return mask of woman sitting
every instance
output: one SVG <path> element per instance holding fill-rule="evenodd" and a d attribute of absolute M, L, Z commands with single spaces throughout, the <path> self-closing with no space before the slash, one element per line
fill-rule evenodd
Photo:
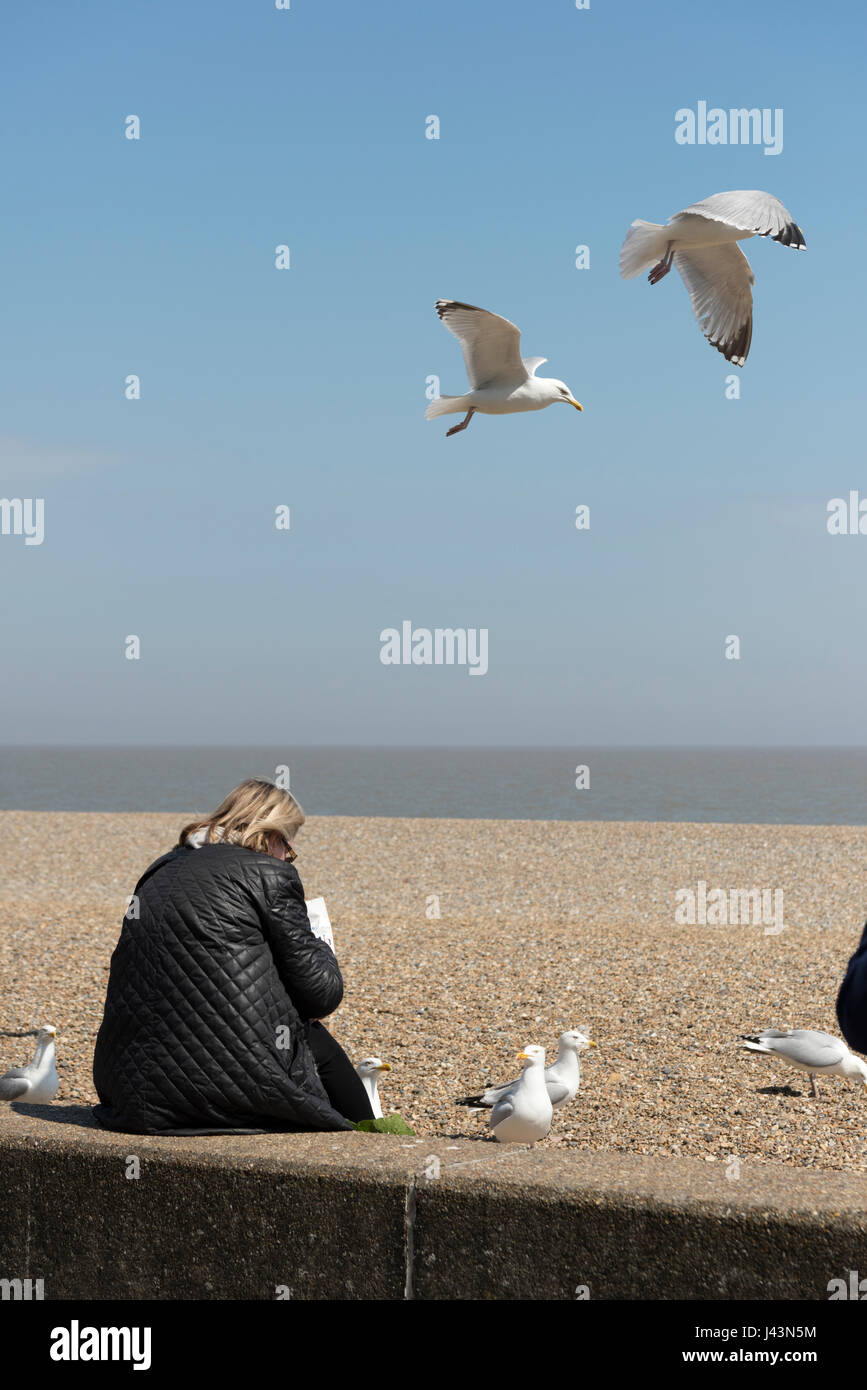
<path fill-rule="evenodd" d="M 340 1130 L 373 1115 L 364 1087 L 343 1050 L 318 1020 L 336 1010 L 343 996 L 342 976 L 331 948 L 312 934 L 292 843 L 306 817 L 292 795 L 270 783 L 251 779 L 234 789 L 213 814 L 181 829 L 178 846 L 151 865 L 138 882 L 112 957 L 104 1016 L 96 1041 L 93 1072 L 100 1103 L 93 1112 L 104 1127 L 130 1133 L 167 1134 L 258 1133 L 271 1130 Z"/>

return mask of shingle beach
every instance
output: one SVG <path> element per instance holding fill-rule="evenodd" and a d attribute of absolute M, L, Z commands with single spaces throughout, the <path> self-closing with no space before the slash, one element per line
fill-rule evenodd
<path fill-rule="evenodd" d="M 738 1035 L 771 1026 L 815 1028 L 839 1033 L 833 1006 L 847 960 L 856 947 L 867 908 L 867 827 L 828 827 L 347 818 L 309 818 L 296 847 L 305 894 L 326 897 L 346 986 L 344 1003 L 328 1024 L 353 1059 L 376 1052 L 393 1067 L 382 1089 L 384 1111 L 398 1110 L 421 1135 L 484 1136 L 486 1127 L 452 1102 L 487 1081 L 509 1079 L 520 1046 L 537 1041 L 553 1051 L 561 1030 L 582 1027 L 599 1046 L 583 1056 L 582 1088 L 574 1104 L 557 1113 L 546 1145 L 731 1161 L 732 1157 L 831 1169 L 867 1170 L 867 1091 L 835 1077 L 820 1079 L 820 1098 L 811 1099 L 807 1077 L 741 1051 Z M 17 1031 L 45 1021 L 58 1026 L 59 1102 L 94 1103 L 91 1064 L 109 964 L 128 896 L 144 867 L 175 842 L 183 815 L 0 812 L 0 1028 Z M 785 928 L 777 934 L 758 925 L 681 925 L 676 922 L 677 891 L 716 888 L 782 890 Z M 0 1071 L 29 1057 L 30 1039 L 0 1037 Z"/>

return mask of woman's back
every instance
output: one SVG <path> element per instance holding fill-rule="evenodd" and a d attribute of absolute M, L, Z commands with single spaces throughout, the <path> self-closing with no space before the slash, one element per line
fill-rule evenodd
<path fill-rule="evenodd" d="M 303 1037 L 303 1021 L 329 1014 L 339 1005 L 344 987 L 332 950 L 311 933 L 299 877 L 289 863 L 230 842 L 178 847 L 151 866 L 139 882 L 112 959 L 104 1017 L 95 1046 L 94 1079 L 101 1104 L 94 1112 L 107 1127 L 137 1133 L 197 1133 L 284 1129 L 330 1130 L 350 1127 L 329 1102 Z"/>

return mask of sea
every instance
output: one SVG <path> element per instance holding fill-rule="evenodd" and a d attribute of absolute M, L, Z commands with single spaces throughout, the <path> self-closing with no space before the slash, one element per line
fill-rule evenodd
<path fill-rule="evenodd" d="M 214 808 L 235 784 L 252 775 L 288 784 L 308 815 L 614 821 L 641 821 L 867 825 L 867 748 L 511 747 L 126 747 L 104 746 L 0 746 L 0 810 L 203 813 Z"/>

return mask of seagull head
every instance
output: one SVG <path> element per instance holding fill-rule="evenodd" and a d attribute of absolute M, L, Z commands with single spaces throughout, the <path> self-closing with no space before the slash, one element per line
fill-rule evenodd
<path fill-rule="evenodd" d="M 373 1056 L 361 1060 L 356 1068 L 357 1074 L 363 1078 L 375 1078 L 380 1074 L 391 1070 L 390 1064 L 386 1062 L 382 1062 L 380 1058 Z"/>
<path fill-rule="evenodd" d="M 45 1024 L 40 1026 L 37 1035 L 39 1039 L 55 1038 L 57 1031 L 56 1026 L 49 1024 Z"/>
<path fill-rule="evenodd" d="M 589 1048 L 595 1048 L 597 1044 L 580 1031 L 575 1029 L 564 1032 L 559 1038 L 560 1049 L 579 1053 Z"/>
<path fill-rule="evenodd" d="M 517 1056 L 516 1060 L 522 1063 L 522 1070 L 534 1065 L 539 1066 L 544 1066 L 545 1060 L 545 1049 L 537 1045 L 526 1045 Z"/>
<path fill-rule="evenodd" d="M 584 411 L 582 405 L 576 400 L 567 386 L 563 382 L 556 379 L 544 379 L 544 384 L 550 390 L 551 398 L 551 403 L 563 403 L 570 404 L 580 412 Z"/>

